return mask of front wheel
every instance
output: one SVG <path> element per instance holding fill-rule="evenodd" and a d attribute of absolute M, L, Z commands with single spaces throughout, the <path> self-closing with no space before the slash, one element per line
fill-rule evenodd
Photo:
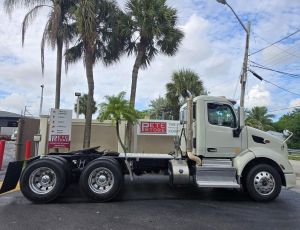
<path fill-rule="evenodd" d="M 114 198 L 120 191 L 123 184 L 123 176 L 121 168 L 119 163 L 114 159 L 97 159 L 90 163 L 83 171 L 80 177 L 80 181 L 79 182 L 80 188 L 84 194 L 90 199 L 95 201 L 102 202 L 108 201 Z"/>
<path fill-rule="evenodd" d="M 258 201 L 270 201 L 276 199 L 279 194 L 281 190 L 282 182 L 281 183 L 281 178 L 277 170 L 273 167 L 269 165 L 265 164 L 261 164 L 256 166 L 255 166 L 247 173 L 246 178 L 246 189 L 249 195 L 253 200 Z"/>

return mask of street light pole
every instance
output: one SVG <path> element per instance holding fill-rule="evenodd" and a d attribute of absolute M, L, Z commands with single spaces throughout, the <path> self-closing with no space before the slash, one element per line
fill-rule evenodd
<path fill-rule="evenodd" d="M 41 92 L 40 107 L 39 114 L 41 117 L 42 113 L 43 99 L 43 95 L 44 85 L 43 83 L 41 86 Z"/>
<path fill-rule="evenodd" d="M 79 102 L 81 94 L 82 93 L 76 92 L 75 95 L 77 98 L 77 111 L 76 118 L 79 119 Z"/>
<path fill-rule="evenodd" d="M 248 66 L 249 47 L 250 33 L 250 26 L 251 26 L 250 22 L 248 22 L 248 26 L 246 27 L 233 9 L 228 3 L 226 0 L 217 0 L 217 2 L 228 6 L 235 16 L 245 31 L 246 33 L 246 42 L 244 59 L 242 72 L 240 80 L 241 86 L 241 87 L 240 107 L 243 108 L 244 108 L 245 98 L 245 94 L 247 78 Z"/>

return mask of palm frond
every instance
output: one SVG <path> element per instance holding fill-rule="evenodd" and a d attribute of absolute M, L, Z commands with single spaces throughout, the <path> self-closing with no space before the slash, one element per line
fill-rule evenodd
<path fill-rule="evenodd" d="M 45 62 L 45 44 L 47 40 L 49 43 L 49 39 L 48 34 L 50 21 L 47 21 L 46 25 L 45 26 L 41 42 L 41 62 L 42 74 L 44 74 Z"/>
<path fill-rule="evenodd" d="M 84 50 L 84 46 L 83 42 L 81 42 L 76 45 L 66 50 L 65 55 L 65 68 L 67 72 L 68 70 L 69 63 L 70 64 L 75 63 L 80 60 L 83 54 Z"/>
<path fill-rule="evenodd" d="M 4 0 L 4 7 L 6 12 L 7 12 L 10 16 L 12 12 L 15 8 L 22 7 L 34 7 L 38 5 L 43 5 L 49 2 L 49 0 Z"/>
<path fill-rule="evenodd" d="M 41 8 L 46 7 L 50 7 L 47 5 L 38 5 L 36 6 L 29 11 L 25 16 L 22 23 L 22 46 L 24 45 L 25 35 L 28 27 L 31 21 L 34 20 L 38 13 Z"/>

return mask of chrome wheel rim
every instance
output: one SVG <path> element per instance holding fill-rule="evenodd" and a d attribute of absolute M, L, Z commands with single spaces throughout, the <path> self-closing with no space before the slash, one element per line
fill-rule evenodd
<path fill-rule="evenodd" d="M 113 174 L 110 170 L 106 168 L 100 167 L 101 168 L 97 168 L 92 171 L 88 179 L 88 184 L 90 189 L 94 192 L 98 194 L 101 194 L 106 193 L 112 189 L 114 182 L 114 178 Z"/>
<path fill-rule="evenodd" d="M 254 187 L 257 192 L 261 195 L 262 195 L 266 196 L 271 194 L 275 189 L 275 180 L 272 174 L 268 172 L 264 171 L 257 173 L 255 177 L 254 178 Z"/>
<path fill-rule="evenodd" d="M 50 193 L 54 188 L 56 184 L 57 181 L 55 172 L 51 169 L 47 167 L 40 167 L 32 172 L 30 175 L 29 180 L 29 186 L 32 191 L 37 194 L 41 194 L 42 195 Z"/>

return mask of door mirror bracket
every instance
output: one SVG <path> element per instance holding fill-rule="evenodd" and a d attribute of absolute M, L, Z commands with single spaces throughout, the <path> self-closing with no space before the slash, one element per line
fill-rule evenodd
<path fill-rule="evenodd" d="M 233 137 L 237 138 L 240 137 L 240 132 L 241 134 L 242 129 L 239 125 L 238 128 L 234 129 L 233 132 Z"/>

